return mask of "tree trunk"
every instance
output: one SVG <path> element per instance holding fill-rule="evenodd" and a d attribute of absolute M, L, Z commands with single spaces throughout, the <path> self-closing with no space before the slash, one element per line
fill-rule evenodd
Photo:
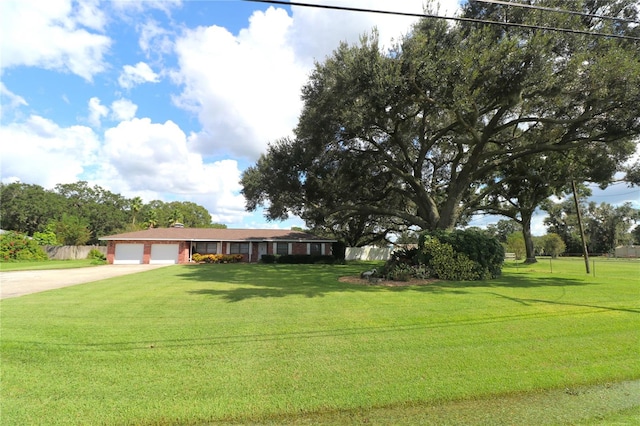
<path fill-rule="evenodd" d="M 526 257 L 525 264 L 532 264 L 537 262 L 535 255 L 535 250 L 533 241 L 533 237 L 531 231 L 531 226 L 532 212 L 521 212 L 522 218 L 522 231 L 524 239 L 526 253 Z"/>

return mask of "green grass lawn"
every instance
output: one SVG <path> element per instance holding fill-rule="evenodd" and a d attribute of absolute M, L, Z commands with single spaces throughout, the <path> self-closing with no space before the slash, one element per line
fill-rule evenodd
<path fill-rule="evenodd" d="M 371 265 L 179 265 L 93 283 L 1 301 L 1 424 L 65 424 L 152 425 L 229 423 L 304 424 L 368 423 L 375 424 L 606 424 L 633 424 L 640 414 L 640 262 L 596 260 L 596 277 L 584 273 L 584 263 L 579 260 L 544 260 L 533 266 L 508 263 L 501 278 L 483 282 L 441 282 L 425 286 L 391 288 L 338 283 L 340 275 L 355 275 Z"/>
<path fill-rule="evenodd" d="M 96 266 L 91 259 L 81 259 L 79 260 L 51 260 L 45 261 L 23 262 L 0 262 L 0 271 L 34 270 L 64 269 L 77 268 Z"/>

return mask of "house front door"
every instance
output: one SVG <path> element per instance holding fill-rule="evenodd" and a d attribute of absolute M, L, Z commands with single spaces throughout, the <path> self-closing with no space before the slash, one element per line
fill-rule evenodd
<path fill-rule="evenodd" d="M 260 242 L 258 246 L 258 260 L 260 260 L 262 256 L 267 254 L 267 251 L 268 247 L 266 242 Z"/>

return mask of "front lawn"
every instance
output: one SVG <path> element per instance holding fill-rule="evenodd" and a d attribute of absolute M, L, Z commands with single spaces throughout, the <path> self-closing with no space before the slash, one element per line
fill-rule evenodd
<path fill-rule="evenodd" d="M 93 283 L 1 301 L 1 410 L 3 424 L 72 424 L 206 424 L 214 422 L 309 423 L 338 423 L 415 424 L 442 417 L 440 424 L 459 424 L 463 411 L 477 409 L 476 419 L 493 412 L 512 424 L 531 424 L 525 420 L 537 419 L 552 424 L 589 424 L 599 418 L 626 419 L 638 414 L 640 322 L 638 261 L 597 261 L 596 276 L 585 274 L 579 259 L 537 263 L 532 266 L 508 263 L 501 278 L 492 281 L 458 283 L 442 282 L 420 287 L 373 287 L 338 282 L 338 276 L 357 274 L 371 265 L 179 265 Z M 555 392 L 568 398 L 589 395 L 602 404 L 577 404 L 572 412 Z M 548 394 L 559 410 L 552 410 L 535 398 Z M 617 398 L 594 396 L 601 390 L 607 396 L 608 385 Z"/>
<path fill-rule="evenodd" d="M 0 271 L 34 270 L 65 269 L 88 267 L 98 265 L 91 259 L 81 259 L 79 260 L 59 260 L 37 261 L 15 262 L 0 262 Z"/>

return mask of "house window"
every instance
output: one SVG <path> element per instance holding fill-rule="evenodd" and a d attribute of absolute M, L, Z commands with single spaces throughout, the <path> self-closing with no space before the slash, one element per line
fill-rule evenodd
<path fill-rule="evenodd" d="M 320 255 L 322 254 L 321 243 L 310 243 L 310 254 L 313 255 Z"/>
<path fill-rule="evenodd" d="M 196 245 L 195 252 L 202 254 L 216 254 L 217 252 L 217 245 L 219 245 L 215 242 L 197 242 Z"/>
<path fill-rule="evenodd" d="M 285 255 L 289 254 L 289 244 L 287 243 L 282 243 L 278 242 L 276 246 L 276 254 L 279 255 Z"/>
<path fill-rule="evenodd" d="M 230 243 L 230 254 L 248 254 L 249 252 L 249 243 Z"/>

